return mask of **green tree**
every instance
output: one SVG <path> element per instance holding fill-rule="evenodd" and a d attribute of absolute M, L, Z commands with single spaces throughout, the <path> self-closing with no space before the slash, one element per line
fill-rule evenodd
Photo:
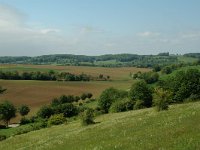
<path fill-rule="evenodd" d="M 52 115 L 48 120 L 48 126 L 55 125 L 64 124 L 62 123 L 66 122 L 66 119 L 63 114 L 54 114 L 56 115 Z"/>
<path fill-rule="evenodd" d="M 132 85 L 132 86 L 130 90 L 129 95 L 130 99 L 134 101 L 135 103 L 138 99 L 139 100 L 143 101 L 143 105 L 146 107 L 151 107 L 152 105 L 152 91 L 145 81 L 141 80 L 142 81 L 139 81 Z"/>
<path fill-rule="evenodd" d="M 54 112 L 53 109 L 49 106 L 45 106 L 41 107 L 37 113 L 37 116 L 44 119 L 47 118 L 49 118 L 52 114 L 53 116 Z"/>
<path fill-rule="evenodd" d="M 122 91 L 114 88 L 109 88 L 105 90 L 101 93 L 100 98 L 98 102 L 98 106 L 103 110 L 106 112 L 104 113 L 108 113 L 108 111 L 113 102 L 121 98 L 126 98 L 128 95 L 126 91 Z"/>
<path fill-rule="evenodd" d="M 161 88 L 156 88 L 155 91 L 153 102 L 154 106 L 155 106 L 157 111 L 167 110 L 169 106 L 169 104 L 171 100 L 171 96 L 172 96 L 171 92 L 168 91 Z"/>
<path fill-rule="evenodd" d="M 94 110 L 90 108 L 88 108 L 83 112 L 81 114 L 82 124 L 85 125 L 94 124 L 95 123 L 94 120 Z"/>
<path fill-rule="evenodd" d="M 81 99 L 84 100 L 87 98 L 87 94 L 85 93 L 84 92 L 81 96 Z"/>
<path fill-rule="evenodd" d="M 21 105 L 18 109 L 21 116 L 25 116 L 26 115 L 30 112 L 30 108 L 26 105 Z"/>
<path fill-rule="evenodd" d="M 168 74 L 172 73 L 172 70 L 169 66 L 167 66 L 165 67 L 160 71 L 164 74 Z"/>
<path fill-rule="evenodd" d="M 196 97 L 200 97 L 200 71 L 197 69 L 188 69 L 184 71 L 179 71 L 173 76 L 169 77 L 165 79 L 160 82 L 160 86 L 165 89 L 171 91 L 173 96 L 173 102 L 176 103 L 180 103 L 189 98 L 191 97 L 189 96 Z"/>
<path fill-rule="evenodd" d="M 6 127 L 8 127 L 9 123 L 12 117 L 13 119 L 16 115 L 16 111 L 17 111 L 15 107 L 11 102 L 7 101 L 6 101 L 0 104 L 0 120 L 3 120 L 5 123 Z"/>
<path fill-rule="evenodd" d="M 155 72 L 159 72 L 161 69 L 162 68 L 158 65 L 155 65 L 153 68 L 154 73 Z"/>
<path fill-rule="evenodd" d="M 93 94 L 91 93 L 87 93 L 87 98 L 90 98 L 88 99 L 92 98 Z"/>

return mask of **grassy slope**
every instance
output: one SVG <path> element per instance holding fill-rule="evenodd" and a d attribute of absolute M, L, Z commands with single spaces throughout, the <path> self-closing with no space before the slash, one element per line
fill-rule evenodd
<path fill-rule="evenodd" d="M 0 149 L 6 150 L 9 149 L 49 149 L 57 149 L 61 150 L 70 149 L 85 150 L 90 149 L 102 150 L 120 149 L 118 150 L 125 149 L 179 149 L 183 150 L 196 149 L 200 148 L 200 101 L 195 103 L 191 103 L 171 106 L 169 111 L 159 112 L 161 113 L 156 112 L 152 109 L 146 109 L 121 113 L 104 115 L 100 116 L 96 119 L 97 124 L 85 127 L 81 126 L 79 120 L 66 125 L 56 126 L 49 128 L 10 138 L 0 143 Z"/>

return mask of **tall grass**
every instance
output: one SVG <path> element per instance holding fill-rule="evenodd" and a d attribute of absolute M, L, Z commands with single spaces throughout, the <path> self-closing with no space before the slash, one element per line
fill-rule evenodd
<path fill-rule="evenodd" d="M 157 112 L 153 109 L 146 109 L 121 113 L 109 114 L 100 116 L 95 120 L 96 124 L 85 127 L 81 126 L 80 120 L 75 121 L 67 125 L 63 125 L 40 130 L 10 138 L 0 143 L 0 149 L 4 150 L 11 149 L 43 149 L 68 150 L 73 149 L 82 150 L 89 150 L 94 149 L 101 150 L 109 150 L 116 149 L 120 150 L 133 149 L 181 149 L 181 150 L 196 149 L 200 148 L 200 101 L 195 103 L 192 103 L 170 106 L 169 111 Z"/>

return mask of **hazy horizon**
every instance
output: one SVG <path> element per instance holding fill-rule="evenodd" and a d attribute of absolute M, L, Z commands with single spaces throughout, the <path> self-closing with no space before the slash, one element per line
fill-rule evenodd
<path fill-rule="evenodd" d="M 143 0 L 83 0 L 62 0 L 58 1 L 50 0 L 46 1 L 34 0 L 0 0 L 0 56 L 36 56 L 54 54 L 64 54 L 87 55 L 93 56 L 107 54 L 117 54 L 126 53 L 143 55 L 156 54 L 163 52 L 168 52 L 171 54 L 195 53 L 200 52 L 200 22 L 199 18 L 200 12 L 200 1 L 194 0 L 162 0 L 164 1 L 154 0 L 149 1 Z"/>

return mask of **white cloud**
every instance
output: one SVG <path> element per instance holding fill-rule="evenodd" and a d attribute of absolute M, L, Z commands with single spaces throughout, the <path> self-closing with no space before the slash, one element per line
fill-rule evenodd
<path fill-rule="evenodd" d="M 157 32 L 153 32 L 147 31 L 146 32 L 142 32 L 137 34 L 138 36 L 143 37 L 156 37 L 160 35 L 161 34 Z"/>
<path fill-rule="evenodd" d="M 27 16 L 18 10 L 10 6 L 0 4 L 0 55 L 36 55 L 45 54 L 45 50 L 50 51 L 53 49 L 57 48 L 64 43 L 67 45 L 67 43 L 64 38 L 60 36 L 60 32 L 62 32 L 58 29 L 52 28 L 40 28 L 28 25 L 27 24 Z"/>
<path fill-rule="evenodd" d="M 148 31 L 139 33 L 134 35 L 121 35 L 117 33 L 109 32 L 105 29 L 100 28 L 87 25 L 85 26 L 74 26 L 71 31 L 66 31 L 55 28 L 49 27 L 45 27 L 42 23 L 30 24 L 28 21 L 28 17 L 27 15 L 12 7 L 5 5 L 0 5 L 0 55 L 37 55 L 48 54 L 63 53 L 84 54 L 88 54 L 92 55 L 110 53 L 127 53 L 150 54 L 155 54 L 163 51 L 167 51 L 176 53 L 187 52 L 187 50 L 195 50 L 200 47 L 200 31 L 186 32 L 181 33 L 165 34 L 164 33 Z M 42 24 L 43 28 L 42 29 L 41 25 Z"/>
<path fill-rule="evenodd" d="M 181 38 L 186 39 L 191 39 L 200 38 L 200 31 L 189 31 L 191 32 L 181 33 Z"/>

